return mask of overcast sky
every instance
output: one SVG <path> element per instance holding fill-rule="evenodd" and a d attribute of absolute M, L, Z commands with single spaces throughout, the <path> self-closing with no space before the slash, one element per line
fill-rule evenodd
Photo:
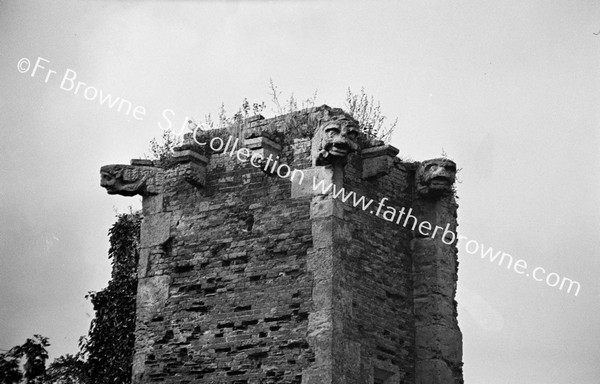
<path fill-rule="evenodd" d="M 250 102 L 267 102 L 266 117 L 272 116 L 268 86 L 271 77 L 286 97 L 308 98 L 318 89 L 317 103 L 342 108 L 347 87 L 357 92 L 364 86 L 391 119 L 398 117 L 398 127 L 391 141 L 402 157 L 420 160 L 438 157 L 445 151 L 459 166 L 459 234 L 528 262 L 529 266 L 578 281 L 582 287 L 576 296 L 459 249 L 459 324 L 464 335 L 464 374 L 466 383 L 506 384 L 595 383 L 600 382 L 600 224 L 599 108 L 600 104 L 600 5 L 595 1 L 518 1 L 291 2 L 210 2 L 0 1 L 0 105 L 2 114 L 0 183 L 0 349 L 10 348 L 38 332 L 50 338 L 50 358 L 77 351 L 77 338 L 87 333 L 93 311 L 84 294 L 105 287 L 110 276 L 107 232 L 118 213 L 141 206 L 139 197 L 109 196 L 99 185 L 99 166 L 125 162 L 149 152 L 149 140 L 162 134 L 159 123 L 166 128 L 165 109 L 176 130 L 188 116 L 216 115 L 222 101 L 232 114 L 246 96 Z M 135 115 L 101 105 L 86 86 L 127 100 L 147 113 Z M 64 76 L 86 84 L 76 93 Z M 37 58 L 41 66 L 32 77 Z"/>

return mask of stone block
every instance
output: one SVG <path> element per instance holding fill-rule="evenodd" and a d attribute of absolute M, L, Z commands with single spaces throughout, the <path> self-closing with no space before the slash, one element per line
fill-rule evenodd
<path fill-rule="evenodd" d="M 427 295 L 421 295 L 414 298 L 415 321 L 430 324 L 453 324 L 455 312 L 453 299 L 437 294 L 431 293 Z"/>
<path fill-rule="evenodd" d="M 330 366 L 325 365 L 316 367 L 313 368 L 305 369 L 302 374 L 302 380 L 301 384 L 332 384 L 332 374 Z"/>
<path fill-rule="evenodd" d="M 161 276 L 147 277 L 138 280 L 137 307 L 137 311 L 138 317 L 145 319 L 151 318 L 161 311 L 164 307 L 168 297 L 171 278 L 171 276 Z"/>
<path fill-rule="evenodd" d="M 417 359 L 426 360 L 439 358 L 454 363 L 460 363 L 462 360 L 462 335 L 455 325 L 433 325 L 425 323 L 423 324 L 417 324 L 415 332 L 415 346 Z"/>
<path fill-rule="evenodd" d="M 173 157 L 174 161 L 179 162 L 192 162 L 204 164 L 206 165 L 208 163 L 208 159 L 204 156 L 194 151 L 190 150 L 177 150 L 173 152 Z"/>
<path fill-rule="evenodd" d="M 279 144 L 268 138 L 263 136 L 245 139 L 244 142 L 245 147 L 249 149 L 251 154 L 250 158 L 253 163 L 262 163 L 268 159 L 269 157 L 274 160 L 277 160 L 281 154 L 282 146 Z M 269 169 L 270 172 L 270 166 Z"/>
<path fill-rule="evenodd" d="M 142 208 L 144 216 L 147 216 L 153 214 L 162 212 L 163 208 L 163 194 L 158 194 L 156 195 L 152 195 L 144 196 L 142 200 Z"/>
<path fill-rule="evenodd" d="M 140 235 L 140 239 L 141 247 L 149 247 L 165 243 L 170 238 L 171 220 L 171 213 L 157 213 L 151 215 L 145 216 L 141 224 Z"/>
<path fill-rule="evenodd" d="M 443 296 L 447 298 L 454 298 L 456 284 L 455 281 L 455 273 L 438 269 L 434 267 L 429 267 L 431 268 L 423 269 L 414 275 L 414 286 L 413 293 L 415 298 L 422 297 L 427 297 L 435 293 Z"/>
<path fill-rule="evenodd" d="M 307 340 L 309 345 L 313 352 L 318 365 L 331 368 L 333 359 L 332 351 L 333 343 L 333 319 L 331 310 L 325 308 L 313 311 L 309 314 L 307 334 Z"/>
<path fill-rule="evenodd" d="M 424 238 L 416 238 L 411 241 L 411 245 L 413 252 L 413 260 L 415 272 L 419 270 L 420 266 L 430 266 L 435 264 L 442 256 L 442 248 L 438 242 L 430 237 Z"/>
<path fill-rule="evenodd" d="M 138 279 L 146 277 L 148 272 L 150 252 L 148 248 L 144 248 L 140 249 L 138 265 Z"/>
<path fill-rule="evenodd" d="M 367 179 L 380 177 L 388 174 L 394 163 L 394 160 L 399 151 L 395 147 L 388 145 L 383 145 L 365 149 L 362 151 L 363 167 L 362 178 Z"/>
<path fill-rule="evenodd" d="M 439 359 L 433 359 L 431 360 L 417 360 L 415 364 L 415 384 L 453 384 L 455 381 L 451 370 L 445 362 Z"/>
<path fill-rule="evenodd" d="M 133 357 L 132 372 L 132 384 L 141 384 L 143 379 L 145 369 L 146 353 L 142 352 L 136 352 Z"/>
<path fill-rule="evenodd" d="M 342 219 L 344 214 L 344 205 L 341 201 L 327 197 L 323 195 L 318 195 L 313 198 L 311 204 L 311 210 L 310 214 L 312 219 L 330 217 L 334 217 Z"/>
<path fill-rule="evenodd" d="M 371 365 L 373 369 L 369 382 L 374 382 L 374 378 L 375 379 L 386 384 L 402 384 L 401 377 L 400 371 L 398 366 L 394 364 L 387 360 L 381 360 L 374 358 L 371 361 Z"/>
<path fill-rule="evenodd" d="M 365 179 L 375 178 L 383 176 L 388 174 L 390 168 L 393 163 L 390 164 L 390 160 L 386 157 L 380 156 L 382 157 L 376 157 L 363 160 L 363 170 L 362 177 Z"/>
<path fill-rule="evenodd" d="M 334 376 L 344 379 L 341 381 L 336 381 L 341 384 L 363 384 L 359 381 L 361 376 L 361 344 L 342 336 L 334 338 Z"/>
<path fill-rule="evenodd" d="M 397 148 L 391 145 L 381 145 L 379 146 L 370 147 L 362 150 L 362 158 L 364 159 L 376 157 L 380 157 L 385 156 L 393 158 L 397 156 L 399 152 Z"/>
<path fill-rule="evenodd" d="M 336 189 L 342 188 L 343 183 L 343 170 L 340 168 L 332 166 L 318 166 L 310 168 L 303 169 L 304 177 L 302 183 L 292 182 L 291 189 L 291 194 L 292 198 L 297 198 L 318 195 L 327 195 L 332 193 L 334 184 Z"/>
<path fill-rule="evenodd" d="M 352 238 L 348 223 L 331 215 L 330 217 L 325 217 L 317 218 L 312 220 L 312 225 L 313 245 L 314 249 L 318 249 L 346 245 Z"/>
<path fill-rule="evenodd" d="M 154 165 L 152 160 L 144 159 L 132 159 L 129 163 L 133 166 L 152 166 Z"/>
<path fill-rule="evenodd" d="M 329 279 L 315 279 L 313 287 L 312 299 L 314 304 L 315 308 L 333 308 L 333 282 Z"/>
<path fill-rule="evenodd" d="M 282 147 L 278 144 L 272 140 L 263 136 L 259 136 L 261 137 L 248 138 L 244 140 L 244 145 L 251 150 L 257 150 L 263 148 L 269 148 L 275 151 L 281 151 Z"/>

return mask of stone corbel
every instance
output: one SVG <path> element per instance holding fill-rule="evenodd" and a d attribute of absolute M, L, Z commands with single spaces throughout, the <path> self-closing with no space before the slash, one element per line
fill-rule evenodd
<path fill-rule="evenodd" d="M 388 174 L 391 168 L 393 167 L 395 158 L 399 152 L 398 149 L 390 145 L 381 145 L 374 147 L 363 149 L 362 153 L 363 163 L 363 167 L 362 178 L 364 179 L 377 178 Z"/>
<path fill-rule="evenodd" d="M 244 143 L 251 153 L 251 161 L 255 164 L 259 164 L 264 165 L 269 158 L 272 158 L 271 163 L 278 159 L 281 154 L 282 146 L 279 144 L 268 138 L 263 136 L 258 137 L 250 138 L 245 139 Z M 268 174 L 272 174 L 271 169 L 265 169 L 265 167 L 261 166 L 261 170 Z"/>
<path fill-rule="evenodd" d="M 206 171 L 208 160 L 205 156 L 201 155 L 194 151 L 188 149 L 186 150 L 179 150 L 175 149 L 173 156 L 173 160 L 179 164 L 182 173 L 185 181 L 197 188 L 204 187 L 206 184 Z"/>
<path fill-rule="evenodd" d="M 454 193 L 454 185 L 456 178 L 456 173 L 457 169 L 454 161 L 444 158 L 437 158 L 421 162 L 416 174 L 416 186 L 418 195 L 423 198 L 430 200 L 436 200 L 442 197 L 449 196 Z"/>
<path fill-rule="evenodd" d="M 349 155 L 355 152 L 359 149 L 358 139 L 360 135 L 360 129 L 358 123 L 352 117 L 345 114 L 341 114 L 324 121 L 320 121 L 314 132 L 311 148 L 311 155 L 313 162 L 313 166 L 321 166 L 333 164 L 345 166 Z"/>
<path fill-rule="evenodd" d="M 100 185 L 107 190 L 108 194 L 116 194 L 124 196 L 129 196 L 140 195 L 145 197 L 160 194 L 164 175 L 162 170 L 154 165 L 151 160 L 132 160 L 130 165 L 116 164 L 103 166 L 100 170 L 101 177 L 101 181 Z"/>

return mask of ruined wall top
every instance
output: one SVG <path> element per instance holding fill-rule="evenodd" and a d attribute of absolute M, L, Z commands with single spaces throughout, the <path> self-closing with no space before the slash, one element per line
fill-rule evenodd
<path fill-rule="evenodd" d="M 450 160 L 441 158 L 417 162 L 404 162 L 397 158 L 398 149 L 366 134 L 352 116 L 341 109 L 322 105 L 267 119 L 260 115 L 237 120 L 227 128 L 204 130 L 198 128 L 185 134 L 183 144 L 176 148 L 172 158 L 165 162 L 133 159 L 130 165 L 112 164 L 101 168 L 101 185 L 110 194 L 118 194 L 126 196 L 158 194 L 165 176 L 162 170 L 182 165 L 185 169 L 185 180 L 196 187 L 202 187 L 206 179 L 205 170 L 211 154 L 241 149 L 248 160 L 254 165 L 265 166 L 265 173 L 275 174 L 275 167 L 271 171 L 267 165 L 272 158 L 274 163 L 285 146 L 304 140 L 310 140 L 310 166 L 344 167 L 350 158 L 357 156 L 362 159 L 362 169 L 363 179 L 372 179 L 387 174 L 394 163 L 409 172 L 416 172 L 416 191 L 421 197 L 435 200 L 452 194 L 455 180 L 456 164 Z M 217 139 L 218 145 L 213 146 L 212 141 Z"/>
<path fill-rule="evenodd" d="M 353 117 L 340 109 L 324 105 L 268 119 L 258 116 L 236 120 L 229 128 L 189 132 L 168 160 L 132 160 L 130 165 L 113 164 L 101 167 L 101 185 L 108 193 L 128 196 L 141 195 L 144 215 L 141 228 L 136 311 L 136 338 L 133 378 L 134 384 L 196 382 L 200 383 L 389 384 L 420 384 L 462 383 L 462 337 L 456 321 L 455 303 L 457 262 L 454 240 L 446 241 L 456 228 L 456 205 L 452 197 L 457 165 L 445 158 L 409 163 L 398 157 L 399 149 L 368 136 Z"/>

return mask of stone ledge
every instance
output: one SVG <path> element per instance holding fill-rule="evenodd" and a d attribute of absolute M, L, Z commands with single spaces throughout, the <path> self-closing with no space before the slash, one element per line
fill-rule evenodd
<path fill-rule="evenodd" d="M 244 145 L 249 149 L 253 150 L 262 148 L 269 147 L 273 150 L 277 151 L 281 151 L 282 147 L 281 145 L 268 138 L 263 136 L 258 136 L 260 137 L 248 138 L 244 140 Z"/>
<path fill-rule="evenodd" d="M 400 151 L 396 147 L 389 145 L 382 145 L 374 147 L 367 148 L 362 150 L 362 157 L 363 159 L 380 156 L 387 155 L 392 157 L 396 157 Z"/>
<path fill-rule="evenodd" d="M 198 163 L 208 164 L 208 160 L 205 156 L 201 155 L 194 151 L 190 150 L 183 150 L 179 151 L 175 151 L 173 154 L 173 159 L 178 162 L 190 162 L 190 161 Z"/>
<path fill-rule="evenodd" d="M 362 150 L 363 166 L 363 173 L 362 175 L 363 179 L 375 178 L 387 175 L 394 164 L 394 160 L 399 151 L 398 149 L 390 145 L 383 145 L 381 146 L 373 147 Z"/>
<path fill-rule="evenodd" d="M 131 159 L 130 164 L 133 166 L 155 166 L 154 162 L 152 160 L 146 159 Z"/>

